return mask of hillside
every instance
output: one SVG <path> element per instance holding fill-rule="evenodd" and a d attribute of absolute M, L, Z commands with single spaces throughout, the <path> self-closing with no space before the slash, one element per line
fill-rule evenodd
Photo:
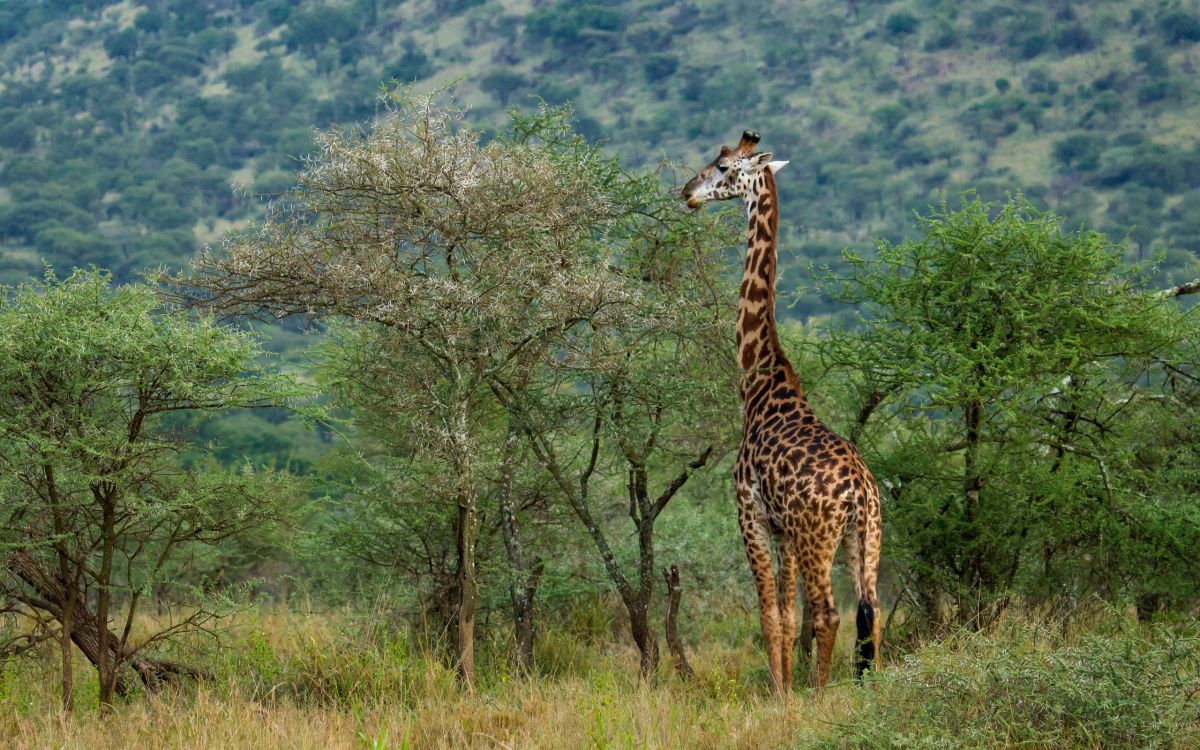
<path fill-rule="evenodd" d="M 970 187 L 988 198 L 1019 190 L 1069 219 L 1129 240 L 1131 256 L 1148 259 L 1164 252 L 1167 276 L 1193 275 L 1200 244 L 1200 87 L 1196 77 L 1200 16 L 1196 2 L 989 2 L 792 0 L 768 5 L 741 1 L 530 2 L 526 0 L 438 0 L 290 3 L 283 0 L 137 3 L 10 1 L 0 7 L 0 280 L 11 282 L 40 273 L 41 258 L 60 270 L 83 263 L 111 267 L 120 279 L 157 264 L 179 267 L 196 248 L 261 212 L 260 197 L 282 190 L 311 144 L 311 130 L 370 119 L 382 80 L 415 81 L 422 90 L 448 85 L 481 127 L 501 124 L 504 107 L 573 101 L 579 129 L 637 167 L 667 158 L 696 167 L 748 126 L 762 132 L 765 146 L 792 163 L 784 177 L 785 288 L 804 285 L 806 260 L 834 261 L 843 247 L 869 248 L 873 236 L 897 238 L 909 231 L 913 212 Z M 809 295 L 792 310 L 801 317 L 827 310 L 822 300 Z"/>

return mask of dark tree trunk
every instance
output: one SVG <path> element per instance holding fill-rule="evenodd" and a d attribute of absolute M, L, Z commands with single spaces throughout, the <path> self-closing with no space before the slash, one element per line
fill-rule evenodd
<path fill-rule="evenodd" d="M 478 591 L 475 570 L 475 553 L 477 516 L 473 497 L 468 499 L 460 498 L 457 522 L 457 594 L 455 626 L 455 652 L 460 677 L 469 688 L 473 686 L 474 676 L 474 636 Z"/>
<path fill-rule="evenodd" d="M 657 668 L 658 658 L 658 644 L 650 625 L 649 614 L 650 592 L 639 592 L 638 596 L 625 602 L 630 619 L 631 633 L 634 641 L 639 651 L 639 664 L 641 676 L 645 678 L 651 677 Z"/>
<path fill-rule="evenodd" d="M 535 556 L 530 562 L 531 568 L 526 575 L 526 580 L 523 586 L 518 582 L 514 582 L 513 589 L 514 622 L 515 640 L 515 660 L 518 670 L 526 675 L 532 673 L 535 636 L 533 604 L 535 600 L 537 587 L 544 569 L 544 562 Z"/>
<path fill-rule="evenodd" d="M 73 708 L 73 651 L 72 642 L 74 618 L 77 598 L 71 595 L 71 588 L 68 586 L 61 621 L 60 648 L 62 676 L 62 707 L 65 712 L 71 712 Z"/>
<path fill-rule="evenodd" d="M 667 645 L 674 658 L 677 672 L 683 679 L 689 681 L 694 678 L 694 673 L 687 656 L 686 651 L 678 634 L 677 622 L 681 596 L 682 591 L 678 566 L 673 565 L 668 569 L 664 569 L 663 574 L 668 594 L 667 609 L 664 626 Z"/>
<path fill-rule="evenodd" d="M 636 527 L 639 545 L 638 589 L 626 604 L 630 617 L 631 633 L 640 653 L 640 671 L 643 678 L 651 678 L 658 666 L 658 644 L 650 623 L 650 606 L 653 599 L 655 575 L 654 526 L 657 515 L 648 493 L 647 471 L 639 458 L 627 452 L 627 457 L 630 462 L 628 489 L 630 503 L 629 514 Z"/>
<path fill-rule="evenodd" d="M 986 573 L 985 568 L 986 564 L 980 546 L 978 528 L 980 509 L 980 493 L 983 482 L 979 472 L 979 451 L 983 413 L 983 407 L 977 400 L 967 404 L 964 417 L 965 440 L 963 486 L 963 544 L 966 554 L 960 577 L 960 590 L 958 594 L 958 614 L 959 624 L 975 630 L 982 629 L 987 593 L 984 589 Z M 969 592 L 974 595 L 969 602 L 965 599 Z"/>

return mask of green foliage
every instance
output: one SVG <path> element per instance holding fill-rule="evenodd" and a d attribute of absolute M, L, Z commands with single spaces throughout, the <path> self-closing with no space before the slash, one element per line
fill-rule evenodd
<path fill-rule="evenodd" d="M 526 87 L 528 83 L 523 75 L 507 70 L 500 69 L 492 72 L 483 77 L 480 84 L 482 89 L 496 98 L 503 106 L 507 106 L 513 94 Z"/>
<path fill-rule="evenodd" d="M 1197 45 L 1193 7 L 1140 0 L 1131 7 L 1113 0 L 1057 11 L 990 0 L 967 9 L 905 0 L 875 14 L 844 3 L 820 2 L 798 14 L 790 3 L 741 13 L 705 3 L 677 14 L 647 1 L 542 3 L 532 9 L 510 0 L 486 3 L 443 0 L 425 5 L 307 1 L 303 3 L 151 4 L 119 18 L 105 1 L 75 6 L 74 16 L 58 3 L 8 5 L 0 104 L 0 160 L 31 154 L 60 166 L 69 158 L 86 162 L 108 185 L 157 187 L 157 170 L 174 155 L 230 171 L 220 182 L 172 185 L 175 208 L 147 223 L 99 202 L 83 207 L 110 242 L 99 263 L 127 281 L 152 261 L 185 262 L 213 226 L 228 226 L 262 215 L 264 201 L 230 194 L 231 180 L 252 187 L 274 169 L 292 169 L 291 157 L 304 153 L 289 133 L 369 120 L 381 80 L 418 81 L 426 86 L 465 76 L 456 89 L 475 128 L 504 128 L 503 110 L 529 93 L 553 103 L 574 102 L 578 131 L 594 143 L 603 141 L 631 167 L 648 166 L 663 157 L 706 162 L 722 140 L 752 124 L 780 155 L 817 180 L 783 179 L 783 228 L 804 227 L 804 242 L 839 243 L 869 253 L 871 236 L 898 237 L 938 190 L 1025 191 L 1071 220 L 1124 236 L 1131 227 L 1103 208 L 1147 184 L 1165 193 L 1194 187 L 1192 167 L 1159 169 L 1190 150 L 1186 125 L 1197 117 L 1196 82 L 1177 65 Z M 1147 171 L 1126 170 L 1120 153 L 1103 170 L 1099 156 L 1070 163 L 1063 181 L 1058 160 L 1028 156 L 1083 132 L 1108 137 L 1141 132 L 1173 153 L 1130 155 L 1129 164 L 1149 155 Z M 1158 221 L 1139 223 L 1138 253 L 1166 253 L 1162 277 L 1189 275 L 1190 255 L 1200 248 L 1195 234 Z M 902 86 L 909 115 L 895 131 L 872 118 Z M 138 249 L 145 232 L 157 248 L 167 248 L 167 234 L 191 228 L 199 235 L 166 254 Z M 35 252 L 34 231 L 5 237 L 5 249 L 18 259 Z M 75 181 L 75 171 L 57 169 L 39 184 L 39 191 Z M 785 252 L 781 272 L 794 274 L 801 265 Z M 1009 88 L 996 83 L 996 61 L 1004 61 Z M 802 310 L 830 313 L 828 301 L 814 301 Z M 12 267 L 36 274 L 36 264 L 13 262 Z M 799 105 L 795 92 L 803 90 L 813 106 Z M 1079 66 L 1081 52 L 1102 62 Z M 87 233 L 78 221 L 60 224 Z"/>
<path fill-rule="evenodd" d="M 5 546 L 6 601 L 35 607 L 64 622 L 63 612 L 74 609 L 75 625 L 99 628 L 101 643 L 92 657 L 99 671 L 101 702 L 110 703 L 122 663 L 136 654 L 127 628 L 108 642 L 115 656 L 110 660 L 105 646 L 110 620 L 132 622 L 141 598 L 150 591 L 186 593 L 185 581 L 163 579 L 168 560 L 261 526 L 277 514 L 273 506 L 283 495 L 278 478 L 246 468 L 242 471 L 221 471 L 205 460 L 185 464 L 178 459 L 186 444 L 163 422 L 172 413 L 257 405 L 287 396 L 289 387 L 251 363 L 257 352 L 253 339 L 213 324 L 160 310 L 156 295 L 145 286 L 111 289 L 107 275 L 78 271 L 61 283 L 52 276 L 9 292 L 0 313 L 0 458 L 7 474 L 0 482 L 0 540 Z M 139 649 L 213 616 L 201 597 L 192 612 L 146 636 Z"/>
<path fill-rule="evenodd" d="M 1146 287 L 1144 277 L 1121 264 L 1122 251 L 1096 233 L 1063 233 L 1055 216 L 1039 213 L 1020 198 L 995 207 L 974 199 L 957 212 L 941 211 L 920 219 L 923 239 L 878 245 L 878 261 L 848 255 L 851 279 L 841 287 L 827 287 L 838 299 L 863 304 L 859 331 L 834 334 L 827 353 L 835 364 L 849 368 L 865 393 L 892 404 L 870 462 L 892 493 L 886 520 L 892 547 L 916 600 L 932 626 L 942 622 L 947 604 L 958 622 L 979 627 L 997 614 L 1015 591 L 1035 596 L 1089 589 L 1101 577 L 1112 594 L 1138 592 L 1142 561 L 1174 534 L 1193 535 L 1186 499 L 1169 504 L 1177 515 L 1168 537 L 1157 537 L 1153 524 L 1129 526 L 1130 514 L 1141 514 L 1141 471 L 1114 469 L 1134 461 L 1139 448 L 1124 428 L 1142 409 L 1120 410 L 1113 405 L 1132 398 L 1152 410 L 1167 364 L 1188 360 L 1178 347 L 1195 336 L 1194 326 L 1174 301 Z"/>
<path fill-rule="evenodd" d="M 918 20 L 912 13 L 906 11 L 903 11 L 889 15 L 885 22 L 885 28 L 889 34 L 896 35 L 902 35 L 914 33 L 919 29 L 920 24 Z"/>
<path fill-rule="evenodd" d="M 591 2 L 560 2 L 550 6 L 537 9 L 526 17 L 526 30 L 529 37 L 535 43 L 544 40 L 551 42 L 563 52 L 571 52 L 580 47 L 585 48 L 599 46 L 609 48 L 611 44 L 604 41 L 623 29 L 626 21 L 622 10 L 603 3 Z"/>
<path fill-rule="evenodd" d="M 872 699 L 849 724 L 839 726 L 835 735 L 814 746 L 824 748 L 987 748 L 1022 746 L 1048 748 L 1091 747 L 1118 748 L 1187 748 L 1200 739 L 1193 702 L 1200 645 L 1194 632 L 1179 634 L 1161 628 L 1145 634 L 1128 628 L 1112 633 L 1095 632 L 1069 640 L 1036 627 L 1014 623 L 992 636 L 963 634 L 944 643 L 929 646 L 905 658 L 902 667 L 871 678 Z"/>

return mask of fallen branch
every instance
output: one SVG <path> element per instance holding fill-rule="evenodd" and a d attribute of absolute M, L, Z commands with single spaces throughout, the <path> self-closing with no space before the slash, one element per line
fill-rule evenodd
<path fill-rule="evenodd" d="M 120 640 L 118 635 L 109 630 L 107 654 L 102 656 L 100 649 L 100 628 L 97 615 L 77 597 L 71 627 L 71 639 L 92 665 L 98 667 L 102 658 L 107 658 L 106 664 L 131 668 L 146 689 L 154 691 L 182 676 L 198 679 L 212 679 L 213 675 L 205 670 L 177 662 L 118 651 Z M 63 620 L 63 603 L 67 598 L 59 580 L 44 576 L 33 561 L 26 555 L 18 553 L 7 558 L 8 570 L 33 591 L 15 591 L 11 593 L 25 605 L 46 613 L 50 618 L 59 623 Z M 126 671 L 118 676 L 116 691 L 119 695 L 127 694 L 134 688 L 134 677 Z"/>
<path fill-rule="evenodd" d="M 1200 279 L 1194 279 L 1163 291 L 1163 295 L 1168 298 L 1178 297 L 1200 292 Z"/>

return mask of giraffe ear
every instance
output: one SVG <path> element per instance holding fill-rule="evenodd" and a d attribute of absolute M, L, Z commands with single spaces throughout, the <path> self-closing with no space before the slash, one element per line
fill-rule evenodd
<path fill-rule="evenodd" d="M 782 161 L 774 161 L 770 162 L 767 166 L 773 174 L 777 173 L 790 162 L 786 160 Z"/>

